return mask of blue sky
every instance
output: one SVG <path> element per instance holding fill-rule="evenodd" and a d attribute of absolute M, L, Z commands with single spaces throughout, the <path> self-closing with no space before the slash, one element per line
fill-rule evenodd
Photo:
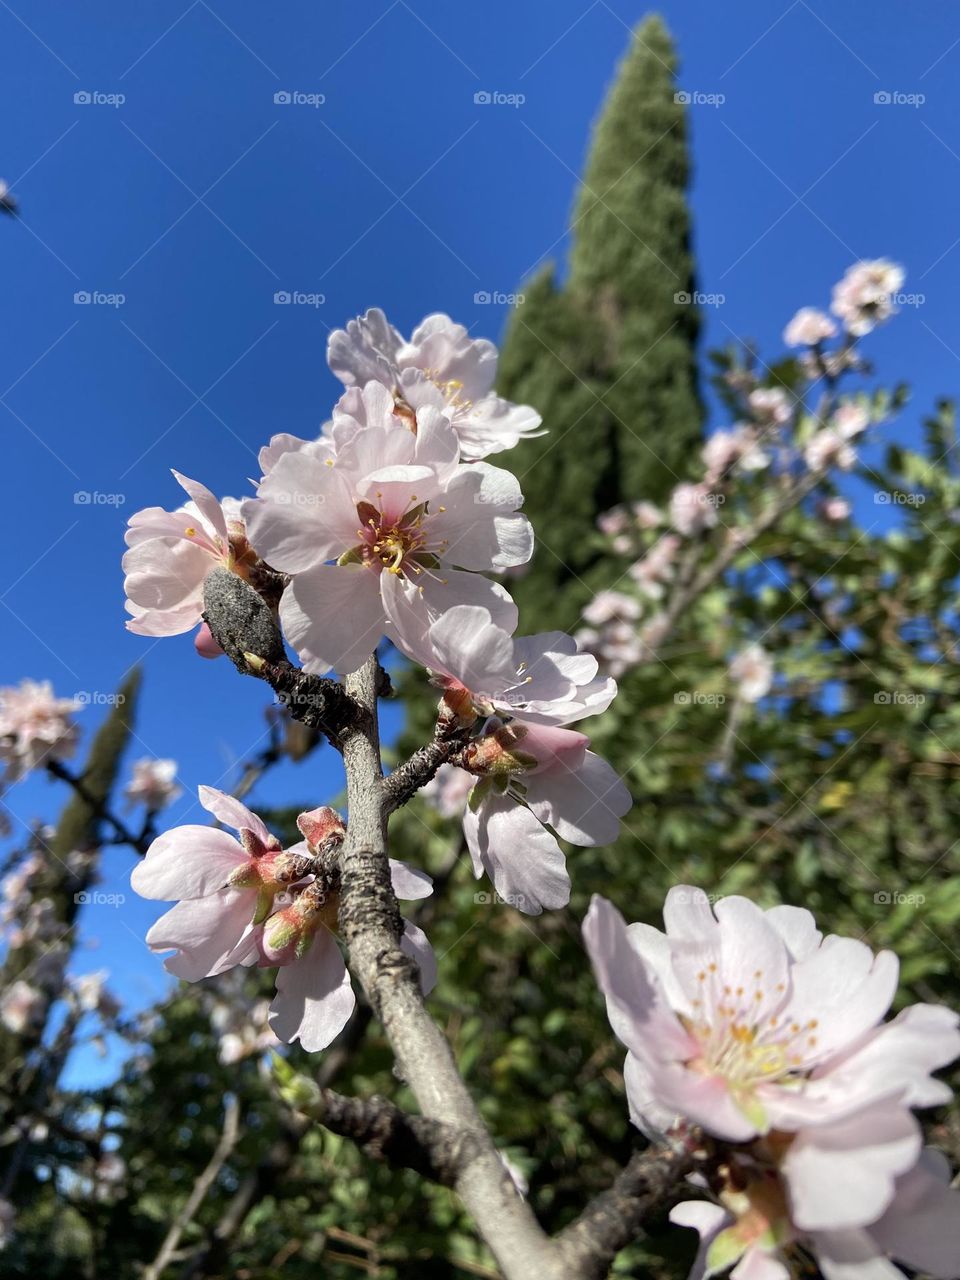
<path fill-rule="evenodd" d="M 0 2 L 3 119 L 0 170 L 22 202 L 23 219 L 0 224 L 5 322 L 0 362 L 0 420 L 10 481 L 0 516 L 7 551 L 0 577 L 0 681 L 50 677 L 61 693 L 108 693 L 137 659 L 147 671 L 137 751 L 179 759 L 184 784 L 229 784 L 263 737 L 266 690 L 220 663 L 198 661 L 188 639 L 152 643 L 125 633 L 120 567 L 124 521 L 141 506 L 178 504 L 171 465 L 224 493 L 245 494 L 258 447 L 276 430 L 315 434 L 338 390 L 323 361 L 327 332 L 370 305 L 382 305 L 402 329 L 432 310 L 445 310 L 483 336 L 499 337 L 505 307 L 474 300 L 478 294 L 513 293 L 544 258 L 564 258 L 566 225 L 595 112 L 643 7 L 626 0 L 495 0 L 463 7 L 427 0 L 293 1 L 278 9 L 243 0 L 141 0 L 137 5 Z M 914 383 L 914 408 L 890 430 L 906 434 L 936 396 L 956 392 L 960 363 L 955 317 L 959 283 L 960 13 L 951 5 L 885 1 L 671 1 L 661 6 L 681 48 L 681 88 L 707 99 L 690 108 L 695 232 L 701 288 L 725 299 L 706 313 L 706 346 L 749 333 L 775 353 L 782 325 L 800 304 L 826 304 L 831 284 L 855 258 L 888 255 L 906 264 L 909 289 L 925 297 L 869 342 L 883 376 Z M 124 906 L 91 912 L 79 968 L 116 967 L 122 991 L 139 1002 L 162 989 L 162 974 L 140 941 L 155 908 L 129 897 Z M 332 761 L 279 769 L 264 800 L 321 802 L 339 786 Z M 8 798 L 17 817 L 52 816 L 63 796 L 40 778 L 19 786 Z M 123 892 L 131 856 L 109 853 L 104 891 Z M 278 292 L 312 295 L 312 302 L 276 304 Z M 480 93 L 512 96 L 515 104 L 475 102 Z M 171 816 L 198 820 L 185 799 Z M 102 712 L 90 706 L 81 721 L 93 727 Z"/>

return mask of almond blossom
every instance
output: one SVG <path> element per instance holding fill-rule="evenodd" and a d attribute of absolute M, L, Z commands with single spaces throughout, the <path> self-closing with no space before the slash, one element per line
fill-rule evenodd
<path fill-rule="evenodd" d="M 782 339 L 789 347 L 814 346 L 836 335 L 837 327 L 827 314 L 815 308 L 805 307 L 797 311 L 784 330 Z"/>
<path fill-rule="evenodd" d="M 731 1267 L 734 1280 L 785 1280 L 805 1269 L 806 1255 L 812 1254 L 825 1280 L 894 1280 L 903 1274 L 890 1260 L 940 1280 L 953 1280 L 960 1272 L 960 1192 L 950 1186 L 950 1166 L 940 1152 L 927 1147 L 909 1170 L 896 1179 L 892 1203 L 876 1220 L 860 1226 L 824 1231 L 806 1231 L 791 1219 L 789 1191 L 774 1169 L 740 1153 L 732 1158 L 725 1185 L 718 1193 L 719 1204 L 705 1200 L 684 1201 L 669 1212 L 672 1223 L 697 1230 L 702 1240 L 689 1280 L 698 1280 Z"/>
<path fill-rule="evenodd" d="M 0 688 L 0 761 L 5 767 L 5 782 L 13 782 L 52 759 L 63 759 L 73 754 L 78 740 L 78 729 L 70 717 L 82 704 L 75 698 L 57 698 L 49 681 L 40 682 L 24 679 L 19 686 Z"/>
<path fill-rule="evenodd" d="M 432 314 L 420 323 L 406 342 L 380 309 L 372 309 L 329 336 L 327 359 L 331 370 L 347 387 L 362 387 L 371 380 L 382 384 L 393 396 L 398 410 L 412 422 L 418 410 L 430 406 L 446 415 L 458 435 L 463 459 L 476 460 L 515 446 L 520 439 L 543 434 L 540 415 L 529 406 L 512 404 L 494 394 L 498 349 L 486 339 L 471 339 L 466 329 L 443 314 Z"/>
<path fill-rule="evenodd" d="M 737 654 L 730 663 L 729 672 L 731 679 L 737 684 L 740 697 L 747 702 L 757 702 L 768 694 L 772 686 L 774 669 L 771 657 L 761 645 L 754 643 L 748 645 Z"/>
<path fill-rule="evenodd" d="M 126 629 L 144 636 L 167 636 L 181 634 L 202 622 L 204 580 L 213 567 L 222 567 L 245 575 L 254 561 L 245 538 L 236 500 L 225 499 L 222 503 L 203 485 L 174 471 L 173 476 L 188 495 L 189 501 L 173 512 L 157 507 L 143 509 L 130 518 L 125 536 L 128 548 L 122 562 L 125 575 L 126 609 L 132 616 Z"/>
<path fill-rule="evenodd" d="M 172 803 L 182 794 L 182 788 L 176 783 L 177 771 L 177 761 L 170 759 L 156 759 L 148 757 L 135 761 L 132 767 L 132 777 L 125 790 L 125 795 L 131 806 L 143 804 L 149 812 L 155 813 Z"/>
<path fill-rule="evenodd" d="M 48 1004 L 48 998 L 41 990 L 22 979 L 17 979 L 0 995 L 0 1020 L 7 1029 L 16 1034 L 20 1034 L 37 1025 Z"/>
<path fill-rule="evenodd" d="M 718 524 L 717 508 L 718 496 L 711 491 L 710 485 L 704 482 L 698 483 L 682 482 L 675 487 L 670 498 L 669 511 L 671 524 L 680 534 L 690 537 Z"/>
<path fill-rule="evenodd" d="M 278 968 L 277 994 L 270 1008 L 269 1028 L 286 1044 L 297 1039 L 308 1052 L 325 1048 L 346 1025 L 356 1002 L 335 934 L 339 905 L 339 881 L 318 869 L 317 859 L 340 845 L 346 829 L 337 812 L 327 806 L 299 816 L 297 825 L 306 839 L 286 850 L 260 819 L 235 798 L 210 787 L 198 789 L 202 807 L 238 832 L 239 839 L 209 826 L 179 826 L 154 840 L 130 882 L 142 897 L 180 901 L 151 927 L 146 940 L 152 951 L 176 951 L 164 964 L 168 971 L 189 982 L 215 976 L 239 964 Z M 407 920 L 400 947 L 419 964 L 423 989 L 432 987 L 437 972 L 432 950 L 423 932 Z M 427 875 L 390 860 L 394 890 L 400 898 L 414 899 L 429 895 L 432 885 Z"/>
<path fill-rule="evenodd" d="M 477 879 L 486 870 L 499 895 L 530 915 L 566 904 L 571 885 L 558 842 L 547 826 L 573 845 L 607 844 L 618 836 L 620 820 L 632 803 L 629 792 L 611 766 L 587 749 L 589 738 L 565 726 L 606 709 L 617 691 L 613 680 L 598 678 L 596 658 L 578 652 L 575 640 L 558 632 L 513 640 L 481 609 L 463 606 L 452 609 L 431 627 L 425 642 L 418 644 L 398 626 L 401 644 L 429 669 L 445 691 L 442 713 L 466 725 L 483 720 L 479 734 L 465 749 L 458 763 L 478 780 L 468 798 L 463 827 Z"/>
<path fill-rule="evenodd" d="M 533 537 L 529 521 L 518 511 L 523 499 L 515 476 L 486 463 L 461 464 L 457 436 L 446 417 L 430 406 L 416 412 L 416 434 L 395 413 L 393 399 L 384 388 L 369 383 L 360 397 L 367 424 L 345 415 L 335 418 L 332 430 L 333 455 L 322 457 L 301 450 L 281 453 L 259 486 L 258 497 L 242 504 L 250 541 L 273 567 L 293 576 L 280 601 L 280 617 L 286 634 L 309 672 L 352 672 L 366 660 L 399 612 L 413 612 L 421 631 L 444 612 L 459 603 L 482 604 L 512 632 L 517 612 L 507 592 L 477 571 L 500 570 L 525 563 L 532 555 Z"/>
<path fill-rule="evenodd" d="M 856 337 L 862 337 L 871 332 L 873 328 L 895 314 L 893 298 L 902 287 L 905 277 L 902 267 L 886 259 L 860 261 L 847 270 L 841 281 L 834 287 L 831 310 L 842 322 L 847 332 Z"/>
<path fill-rule="evenodd" d="M 703 891 L 681 885 L 669 891 L 664 907 L 665 934 L 643 923 L 627 926 L 610 902 L 595 896 L 584 925 L 584 937 L 615 1033 L 629 1050 L 624 1075 L 633 1122 L 646 1130 L 667 1129 L 681 1116 L 716 1136 L 737 1143 L 760 1140 L 758 1149 L 773 1153 L 789 1196 L 791 1221 L 803 1230 L 834 1231 L 874 1223 L 893 1203 L 896 1180 L 917 1164 L 923 1139 L 911 1108 L 938 1105 L 952 1098 L 951 1090 L 930 1075 L 960 1054 L 958 1016 L 944 1007 L 918 1004 L 883 1022 L 897 988 L 898 962 L 891 952 L 874 953 L 860 940 L 820 934 L 809 911 L 784 905 L 764 911 L 742 897 L 719 898 L 713 908 Z"/>

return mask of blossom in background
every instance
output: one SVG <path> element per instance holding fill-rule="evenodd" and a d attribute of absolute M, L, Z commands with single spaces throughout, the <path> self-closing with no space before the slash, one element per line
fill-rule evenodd
<path fill-rule="evenodd" d="M 577 846 L 607 844 L 618 836 L 620 819 L 632 803 L 629 792 L 610 765 L 587 749 L 589 738 L 565 726 L 606 709 L 617 691 L 614 681 L 597 677 L 597 659 L 579 652 L 573 639 L 558 632 L 512 640 L 481 608 L 455 607 L 431 627 L 425 645 L 412 655 L 430 669 L 444 689 L 447 713 L 465 723 L 488 717 L 479 736 L 462 752 L 461 765 L 478 779 L 468 798 L 463 827 L 477 878 L 486 870 L 499 894 L 530 915 L 567 903 L 570 885 L 561 849 L 547 827 Z"/>
<path fill-rule="evenodd" d="M 230 498 L 220 502 L 205 486 L 174 471 L 174 477 L 190 498 L 188 502 L 172 512 L 155 506 L 139 511 L 129 520 L 126 535 L 127 549 L 122 562 L 125 575 L 126 609 L 133 616 L 126 623 L 128 630 L 144 636 L 167 636 L 181 634 L 202 622 L 204 580 L 213 567 L 223 567 L 242 574 L 252 561 L 239 516 L 238 503 Z"/>
<path fill-rule="evenodd" d="M 839 496 L 835 496 L 825 499 L 820 505 L 819 510 L 824 519 L 832 523 L 840 522 L 849 518 L 852 509 L 849 501 Z"/>
<path fill-rule="evenodd" d="M 842 470 L 849 470 L 855 465 L 857 458 L 856 451 L 838 431 L 831 428 L 822 428 L 813 435 L 804 448 L 804 460 L 809 469 L 814 472 L 826 471 L 830 466 L 835 466 Z"/>
<path fill-rule="evenodd" d="M 789 1197 L 791 1222 L 804 1231 L 840 1231 L 874 1224 L 893 1202 L 896 1181 L 917 1165 L 923 1138 L 911 1108 L 943 1104 L 952 1092 L 930 1074 L 960 1055 L 958 1016 L 946 1008 L 918 1003 L 883 1023 L 897 987 L 898 963 L 892 952 L 873 953 L 864 943 L 850 938 L 821 936 L 809 911 L 784 905 L 764 911 L 740 896 L 721 898 L 713 908 L 703 891 L 681 885 L 669 891 L 664 907 L 665 933 L 643 924 L 627 926 L 612 904 L 595 896 L 584 925 L 584 936 L 614 1031 L 629 1050 L 624 1072 L 632 1120 L 647 1131 L 666 1129 L 682 1116 L 711 1134 L 736 1143 L 754 1142 L 758 1153 L 775 1162 Z"/>
<path fill-rule="evenodd" d="M 751 413 L 758 424 L 767 427 L 780 426 L 789 421 L 792 415 L 793 403 L 790 394 L 781 387 L 758 387 L 748 394 L 748 403 Z"/>
<path fill-rule="evenodd" d="M 732 429 L 715 431 L 707 440 L 701 453 L 706 468 L 705 483 L 709 486 L 715 486 L 736 464 L 744 471 L 762 470 L 770 464 L 771 455 L 760 446 L 755 428 L 748 424 L 739 424 Z"/>
<path fill-rule="evenodd" d="M 497 371 L 497 348 L 486 339 L 471 339 L 466 329 L 441 313 L 428 316 L 406 342 L 379 309 L 373 309 L 330 335 L 327 356 L 330 369 L 347 387 L 362 387 L 372 380 L 383 385 L 396 401 L 399 410 L 412 420 L 417 411 L 428 406 L 443 412 L 456 431 L 464 460 L 476 460 L 514 446 L 520 439 L 542 434 L 540 415 L 529 406 L 513 404 L 497 396 L 493 390 Z"/>
<path fill-rule="evenodd" d="M 814 346 L 836 335 L 837 327 L 827 314 L 815 308 L 806 307 L 799 309 L 783 331 L 784 342 L 791 347 Z"/>
<path fill-rule="evenodd" d="M 148 931 L 147 942 L 153 952 L 174 951 L 164 968 L 189 982 L 217 975 L 236 965 L 277 967 L 277 993 L 270 1007 L 269 1027 L 285 1044 L 297 1039 L 307 1051 L 318 1051 L 331 1042 L 348 1020 L 356 1002 L 335 935 L 339 903 L 338 885 L 315 873 L 314 858 L 342 842 L 345 826 L 336 811 L 326 807 L 299 816 L 298 825 L 305 840 L 285 851 L 260 818 L 234 798 L 210 787 L 200 787 L 200 803 L 220 821 L 236 829 L 240 839 L 208 826 L 182 826 L 157 837 L 130 878 L 133 886 L 143 897 L 180 901 Z M 418 963 L 425 991 L 435 982 L 435 959 L 424 933 L 407 921 L 400 947 Z M 400 899 L 427 897 L 433 887 L 427 875 L 390 860 L 394 889 Z"/>
<path fill-rule="evenodd" d="M 842 322 L 847 332 L 856 337 L 866 336 L 879 323 L 883 322 L 895 314 L 894 297 L 902 287 L 905 277 L 902 267 L 886 259 L 860 261 L 850 268 L 840 282 L 834 287 L 831 310 Z"/>
<path fill-rule="evenodd" d="M 462 815 L 470 793 L 476 782 L 476 776 L 452 764 L 443 764 L 429 783 L 421 789 L 420 795 L 445 818 L 458 817 Z"/>
<path fill-rule="evenodd" d="M 131 806 L 143 804 L 149 812 L 157 812 L 175 801 L 182 793 L 182 788 L 176 783 L 177 761 L 170 759 L 156 759 L 148 757 L 135 761 L 132 767 L 132 777 L 125 790 L 125 795 Z"/>
<path fill-rule="evenodd" d="M 718 496 L 711 491 L 711 487 L 705 483 L 682 482 L 675 487 L 671 495 L 669 506 L 670 522 L 681 535 L 689 537 L 716 525 L 718 521 L 717 509 Z"/>
<path fill-rule="evenodd" d="M 589 625 L 578 630 L 574 636 L 581 649 L 596 656 L 606 672 L 615 678 L 639 663 L 645 657 L 645 648 L 638 635 L 636 624 L 641 615 L 641 605 L 635 598 L 613 590 L 603 590 L 598 593 L 583 611 L 582 617 Z"/>
<path fill-rule="evenodd" d="M 48 1003 L 48 998 L 41 990 L 22 979 L 16 979 L 0 996 L 0 1020 L 7 1029 L 15 1034 L 21 1034 L 37 1024 Z"/>
<path fill-rule="evenodd" d="M 396 417 L 391 395 L 372 383 L 362 392 L 369 422 L 361 428 L 354 420 L 335 420 L 332 437 L 335 454 L 325 459 L 298 451 L 281 454 L 259 486 L 258 497 L 242 504 L 248 532 L 257 551 L 275 568 L 293 575 L 279 606 L 284 632 L 310 672 L 351 672 L 365 661 L 399 611 L 415 612 L 421 632 L 437 617 L 459 603 L 483 604 L 512 631 L 516 624 L 516 609 L 507 592 L 477 571 L 500 570 L 529 561 L 533 547 L 532 527 L 519 510 L 523 499 L 514 475 L 485 463 L 461 464 L 456 434 L 447 419 L 433 407 L 419 410 L 415 435 Z"/>
<path fill-rule="evenodd" d="M 731 679 L 737 684 L 739 695 L 746 702 L 757 702 L 768 694 L 772 686 L 774 670 L 772 657 L 759 643 L 751 643 L 739 652 L 730 663 L 729 672 Z"/>
<path fill-rule="evenodd" d="M 663 597 L 665 584 L 672 580 L 674 573 L 674 563 L 681 544 L 679 536 L 664 533 L 644 556 L 629 567 L 628 573 L 644 595 L 651 599 L 659 599 Z"/>
<path fill-rule="evenodd" d="M 848 401 L 839 406 L 833 416 L 831 422 L 833 430 L 844 440 L 848 441 L 855 438 L 864 432 L 870 424 L 870 417 L 868 411 L 859 403 Z"/>
<path fill-rule="evenodd" d="M 62 759 L 72 755 L 76 747 L 79 732 L 70 715 L 82 705 L 74 698 L 56 698 L 50 681 L 36 682 L 25 678 L 17 687 L 0 687 L 0 761 L 5 767 L 5 782 L 15 781 L 52 759 Z"/>

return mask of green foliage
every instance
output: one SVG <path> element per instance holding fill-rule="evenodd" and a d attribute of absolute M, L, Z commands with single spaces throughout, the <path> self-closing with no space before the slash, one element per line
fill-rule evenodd
<path fill-rule="evenodd" d="M 675 100 L 675 53 L 662 19 L 654 15 L 639 26 L 599 118 L 572 222 L 569 278 L 562 286 L 549 266 L 524 286 L 525 299 L 511 319 L 501 359 L 500 391 L 510 399 L 537 407 L 550 435 L 519 445 L 509 462 L 521 479 L 538 540 L 538 559 L 527 575 L 513 584 L 518 602 L 545 626 L 570 626 L 587 597 L 597 552 L 590 535 L 596 515 L 623 501 L 659 496 L 685 472 L 704 421 L 694 354 L 699 325 L 686 193 L 688 165 L 683 105 Z"/>

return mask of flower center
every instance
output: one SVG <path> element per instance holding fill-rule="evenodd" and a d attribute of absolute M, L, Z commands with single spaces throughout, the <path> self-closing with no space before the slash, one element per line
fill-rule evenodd
<path fill-rule="evenodd" d="M 359 502 L 356 508 L 361 527 L 356 531 L 360 542 L 341 557 L 340 563 L 362 563 L 380 572 L 384 570 L 406 579 L 437 569 L 448 541 L 441 539 L 430 545 L 428 502 L 418 502 L 416 495 L 411 495 L 403 512 L 399 515 L 384 513 L 381 507 L 366 501 Z"/>

